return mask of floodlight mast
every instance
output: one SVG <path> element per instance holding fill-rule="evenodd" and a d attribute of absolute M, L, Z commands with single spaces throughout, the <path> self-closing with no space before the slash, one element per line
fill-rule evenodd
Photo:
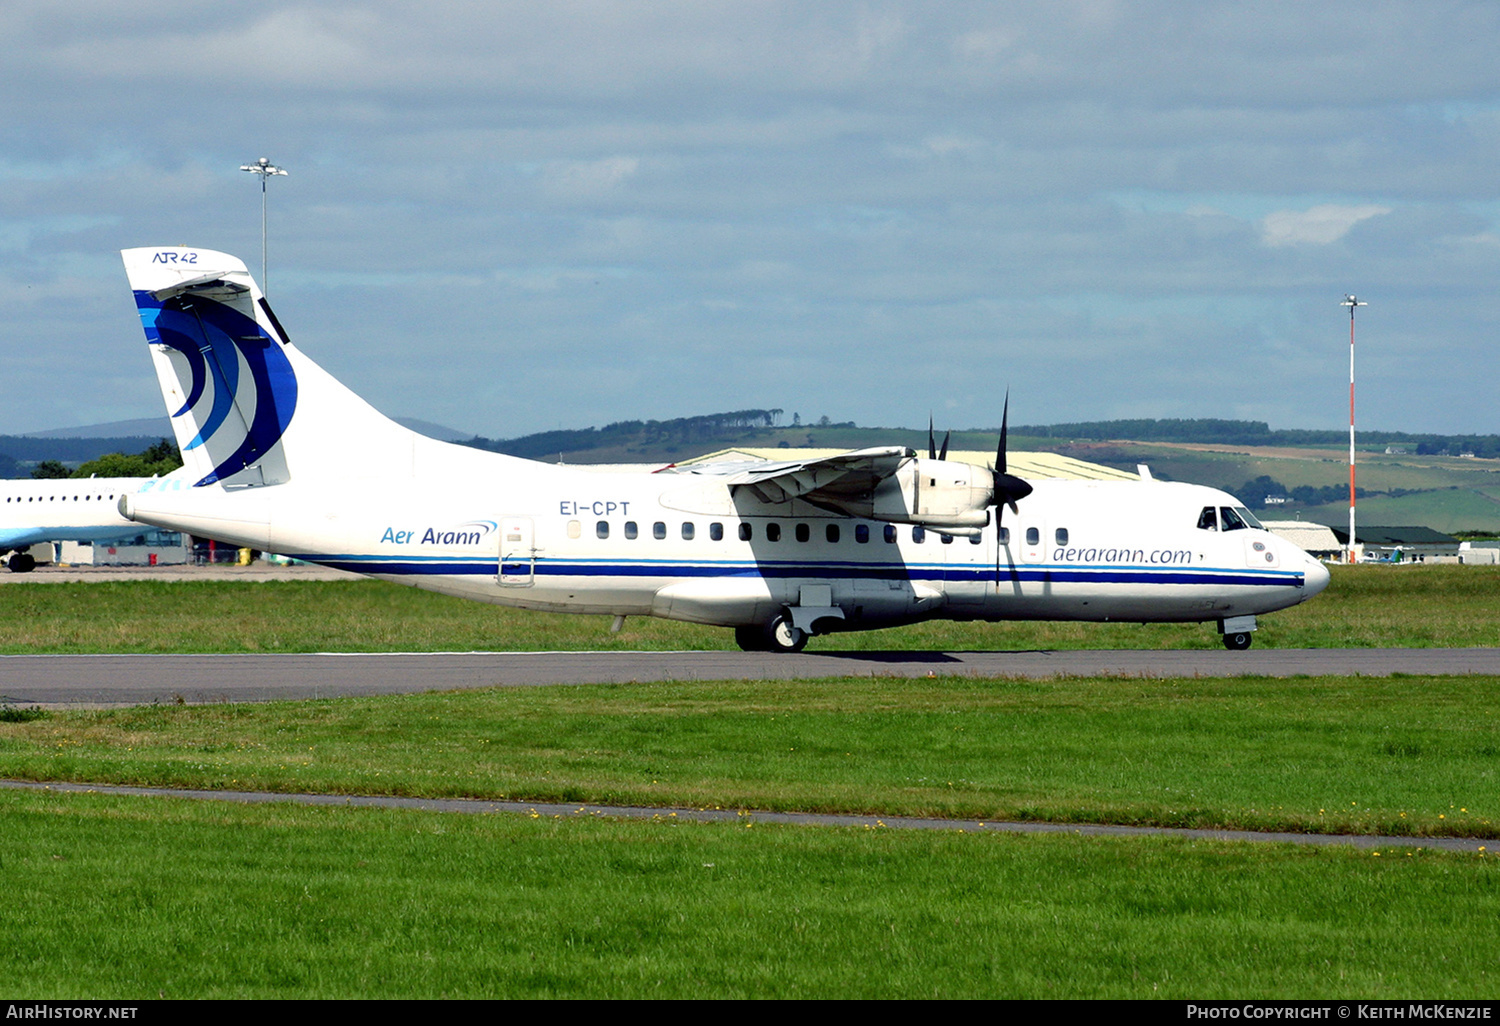
<path fill-rule="evenodd" d="M 1352 294 L 1347 294 L 1341 304 L 1350 308 L 1350 383 L 1349 394 L 1350 416 L 1349 451 L 1349 530 L 1346 557 L 1348 563 L 1355 563 L 1355 515 L 1356 497 L 1355 474 L 1355 312 L 1358 307 L 1368 305 Z"/>
<path fill-rule="evenodd" d="M 242 165 L 240 169 L 245 172 L 255 173 L 259 176 L 262 189 L 262 270 L 260 285 L 263 295 L 268 296 L 266 246 L 267 232 L 266 228 L 267 220 L 266 181 L 271 176 L 286 176 L 288 171 L 273 164 L 266 157 L 262 157 L 252 164 Z"/>

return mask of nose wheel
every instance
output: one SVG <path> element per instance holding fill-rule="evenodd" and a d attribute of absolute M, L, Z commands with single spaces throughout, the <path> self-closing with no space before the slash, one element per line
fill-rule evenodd
<path fill-rule="evenodd" d="M 1253 636 L 1250 632 L 1226 632 L 1223 636 L 1223 643 L 1226 649 L 1233 651 L 1240 651 L 1247 650 L 1251 647 Z"/>

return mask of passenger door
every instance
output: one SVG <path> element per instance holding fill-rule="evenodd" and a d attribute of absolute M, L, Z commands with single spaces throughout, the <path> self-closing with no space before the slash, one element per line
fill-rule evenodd
<path fill-rule="evenodd" d="M 534 583 L 535 552 L 532 518 L 526 517 L 503 517 L 500 521 L 500 545 L 498 563 L 498 584 L 509 587 L 527 587 Z"/>

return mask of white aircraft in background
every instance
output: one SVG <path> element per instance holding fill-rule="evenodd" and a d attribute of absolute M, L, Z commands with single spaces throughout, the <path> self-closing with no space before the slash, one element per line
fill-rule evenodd
<path fill-rule="evenodd" d="M 882 627 L 934 618 L 998 621 L 1015 619 L 1216 623 L 1229 649 L 1248 648 L 1258 615 L 1303 602 L 1327 586 L 1329 571 L 1301 549 L 1264 531 L 1238 500 L 1213 488 L 1165 482 L 1024 481 L 1007 473 L 1004 418 L 994 472 L 982 468 L 901 447 L 874 448 L 803 461 L 722 465 L 659 474 L 600 473 L 530 461 L 429 439 L 388 420 L 294 347 L 241 260 L 208 250 L 163 248 L 124 250 L 124 262 L 192 486 L 177 492 L 143 491 L 123 496 L 119 510 L 131 519 L 468 598 L 527 609 L 614 615 L 648 615 L 735 628 L 738 644 L 749 650 L 798 651 L 813 633 Z"/>
<path fill-rule="evenodd" d="M 180 489 L 193 483 L 184 480 L 181 470 L 162 477 L 26 479 L 0 481 L 0 556 L 11 553 L 5 561 L 11 572 L 26 573 L 35 568 L 35 558 L 24 550 L 38 543 L 63 540 L 109 543 L 141 534 L 141 525 L 123 516 L 117 506 L 122 495 L 130 492 Z"/>

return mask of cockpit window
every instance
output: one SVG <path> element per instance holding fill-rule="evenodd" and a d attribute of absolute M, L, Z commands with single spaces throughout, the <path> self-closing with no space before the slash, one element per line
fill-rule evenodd
<path fill-rule="evenodd" d="M 1236 512 L 1249 527 L 1257 529 L 1264 530 L 1264 528 L 1260 521 L 1245 507 L 1234 507 Z"/>
<path fill-rule="evenodd" d="M 1229 507 L 1220 507 L 1219 511 L 1224 532 L 1247 528 L 1248 526 L 1236 511 Z"/>
<path fill-rule="evenodd" d="M 1197 526 L 1200 529 L 1211 531 L 1217 531 L 1217 517 L 1215 508 L 1211 506 L 1207 506 L 1202 509 Z"/>

